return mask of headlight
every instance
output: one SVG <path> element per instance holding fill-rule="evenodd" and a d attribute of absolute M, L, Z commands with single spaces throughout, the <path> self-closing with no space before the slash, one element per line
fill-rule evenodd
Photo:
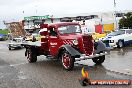
<path fill-rule="evenodd" d="M 73 44 L 76 45 L 78 45 L 78 42 L 76 38 L 74 41 L 73 39 Z"/>
<path fill-rule="evenodd" d="M 96 39 L 95 38 L 94 42 L 98 42 L 100 40 Z"/>
<path fill-rule="evenodd" d="M 114 43 L 114 40 L 109 40 L 110 43 Z"/>
<path fill-rule="evenodd" d="M 12 46 L 13 46 L 13 44 L 9 45 Z"/>

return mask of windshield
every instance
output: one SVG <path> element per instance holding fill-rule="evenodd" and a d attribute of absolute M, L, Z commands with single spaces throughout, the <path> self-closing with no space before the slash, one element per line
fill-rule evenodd
<path fill-rule="evenodd" d="M 81 33 L 82 32 L 79 25 L 70 25 L 66 26 L 62 26 L 58 28 L 58 30 L 60 34 L 64 34 L 77 33 Z"/>
<path fill-rule="evenodd" d="M 125 33 L 125 31 L 121 30 L 117 30 L 119 31 L 114 31 L 108 34 L 110 36 L 115 36 L 120 35 Z"/>

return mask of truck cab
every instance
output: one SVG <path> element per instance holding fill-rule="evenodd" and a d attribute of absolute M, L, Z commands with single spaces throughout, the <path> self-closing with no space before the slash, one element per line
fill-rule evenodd
<path fill-rule="evenodd" d="M 88 59 L 92 59 L 96 64 L 100 64 L 104 62 L 106 53 L 106 48 L 104 44 L 100 41 L 96 42 L 95 43 L 92 37 L 92 35 L 88 34 L 86 34 L 82 33 L 81 28 L 81 27 L 78 23 L 72 22 L 62 22 L 58 23 L 53 23 L 46 26 L 40 31 L 41 40 L 39 45 L 31 44 L 25 44 L 26 50 L 25 55 L 26 55 L 29 62 L 36 62 L 37 60 L 37 56 L 41 55 L 45 55 L 45 56 L 49 57 L 49 56 L 58 60 L 60 60 L 63 66 L 66 70 L 72 70 L 74 66 L 74 62 L 80 60 Z"/>

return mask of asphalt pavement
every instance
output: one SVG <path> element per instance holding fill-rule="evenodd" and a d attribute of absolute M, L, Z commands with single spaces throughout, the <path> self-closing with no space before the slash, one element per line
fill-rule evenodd
<path fill-rule="evenodd" d="M 82 67 L 86 68 L 84 69 L 89 72 L 89 78 L 92 79 L 128 79 L 132 80 L 132 46 L 128 46 L 120 49 L 115 49 L 111 50 L 111 54 L 106 56 L 106 58 L 105 62 L 101 65 L 96 65 L 90 60 L 79 61 L 75 63 L 75 67 L 73 71 L 67 71 L 62 68 L 61 63 L 60 63 L 57 61 L 49 60 L 44 57 L 45 56 L 40 56 L 38 57 L 38 61 L 35 63 L 28 63 L 24 54 L 25 49 L 21 49 L 13 50 L 9 51 L 7 46 L 7 42 L 5 41 L 0 41 L 0 88 L 83 88 L 80 84 L 78 80 L 81 76 L 81 71 Z M 132 85 L 89 85 L 85 88 L 132 88 Z"/>

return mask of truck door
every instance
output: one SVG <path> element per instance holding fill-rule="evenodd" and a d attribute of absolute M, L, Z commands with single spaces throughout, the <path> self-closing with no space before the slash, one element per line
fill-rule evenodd
<path fill-rule="evenodd" d="M 49 27 L 49 42 L 48 42 L 50 54 L 54 56 L 55 56 L 59 47 L 59 39 L 57 33 L 58 32 L 56 32 L 54 27 Z"/>

